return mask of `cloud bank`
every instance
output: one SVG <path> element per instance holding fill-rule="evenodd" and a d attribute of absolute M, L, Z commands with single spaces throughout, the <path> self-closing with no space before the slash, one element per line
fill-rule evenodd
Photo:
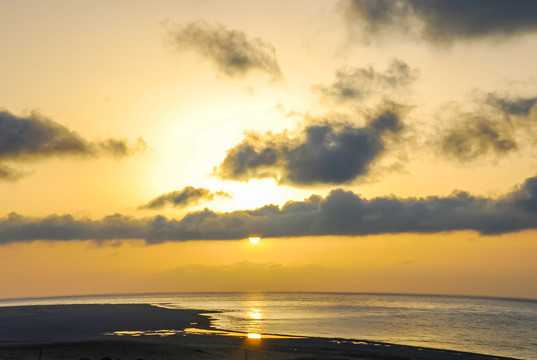
<path fill-rule="evenodd" d="M 408 88 L 416 79 L 418 75 L 418 70 L 412 68 L 404 62 L 398 59 L 392 59 L 389 64 L 385 72 L 380 72 L 375 70 L 370 66 L 361 68 L 357 67 L 354 68 L 350 67 L 342 68 L 336 72 L 336 79 L 331 85 L 327 86 L 319 84 L 312 87 L 313 91 L 317 92 L 323 100 L 338 103 L 355 102 L 363 100 L 374 94 L 382 93 L 387 91 L 392 92 L 399 89 Z"/>
<path fill-rule="evenodd" d="M 281 70 L 276 59 L 276 53 L 274 47 L 269 43 L 259 38 L 248 38 L 244 32 L 229 29 L 219 24 L 211 25 L 204 22 L 196 22 L 178 26 L 171 31 L 173 45 L 180 50 L 193 50 L 212 62 L 222 74 L 232 77 L 243 76 L 256 69 L 271 76 L 273 80 L 280 80 L 282 76 Z"/>
<path fill-rule="evenodd" d="M 203 201 L 209 201 L 214 200 L 215 197 L 231 197 L 228 193 L 221 191 L 212 192 L 208 189 L 202 188 L 196 188 L 191 186 L 187 186 L 180 191 L 173 191 L 159 196 L 140 206 L 139 209 L 160 209 L 169 205 L 173 207 L 180 208 L 198 204 Z"/>
<path fill-rule="evenodd" d="M 118 157 L 123 157 L 146 147 L 145 142 L 140 138 L 135 146 L 131 147 L 126 140 L 110 138 L 103 141 L 92 142 L 85 139 L 75 132 L 52 120 L 35 113 L 28 116 L 16 116 L 6 111 L 0 111 L 0 162 L 10 161 L 15 162 L 34 160 L 56 156 L 91 156 L 110 155 Z M 0 179 L 16 179 L 22 176 L 21 172 L 5 165 L 0 163 Z"/>
<path fill-rule="evenodd" d="M 227 151 L 227 155 L 216 171 L 221 178 L 236 180 L 247 180 L 251 178 L 277 177 L 281 183 L 297 185 L 324 184 L 340 184 L 349 182 L 368 174 L 371 165 L 385 150 L 385 138 L 388 133 L 395 134 L 399 133 L 403 127 L 398 110 L 394 105 L 392 109 L 384 110 L 362 127 L 328 123 L 306 126 L 297 137 L 289 137 L 287 133 L 277 134 L 268 133 L 264 135 L 251 133 L 239 144 Z"/>
<path fill-rule="evenodd" d="M 472 230 L 484 234 L 500 234 L 530 229 L 537 229 L 537 177 L 532 177 L 509 193 L 498 199 L 477 197 L 464 192 L 456 192 L 447 197 L 405 198 L 385 197 L 366 199 L 357 194 L 339 189 L 331 192 L 324 198 L 314 195 L 303 201 L 290 201 L 281 207 L 269 205 L 253 210 L 243 210 L 225 213 L 217 213 L 208 209 L 190 213 L 179 220 L 157 216 L 153 218 L 137 219 L 117 214 L 100 220 L 76 219 L 70 215 L 41 218 L 24 217 L 13 213 L 0 220 L 0 244 L 41 240 L 93 240 L 142 239 L 151 244 L 169 241 L 246 239 L 250 234 L 258 234 L 265 237 L 292 237 L 336 235 L 358 236 L 363 235 L 405 233 L 429 233 L 466 230 Z"/>
<path fill-rule="evenodd" d="M 527 33 L 537 31 L 537 3 L 533 1 L 519 0 L 421 0 L 344 0 L 343 5 L 344 13 L 347 19 L 352 25 L 360 28 L 364 35 L 371 38 L 387 32 L 396 33 L 404 33 L 417 36 L 431 43 L 438 44 L 449 44 L 455 41 L 462 40 L 466 41 L 487 38 L 505 38 L 518 36 Z"/>

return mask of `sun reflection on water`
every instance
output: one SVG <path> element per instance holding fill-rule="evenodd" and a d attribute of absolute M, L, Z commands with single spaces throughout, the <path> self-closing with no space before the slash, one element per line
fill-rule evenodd
<path fill-rule="evenodd" d="M 262 319 L 262 314 L 261 314 L 259 309 L 254 309 L 254 310 L 249 312 L 248 314 L 249 318 L 257 320 Z"/>
<path fill-rule="evenodd" d="M 255 296 L 253 299 L 249 299 L 246 301 L 247 305 L 246 309 L 247 309 L 244 319 L 245 321 L 246 329 L 245 329 L 247 333 L 260 334 L 264 332 L 264 318 L 262 309 L 261 305 L 261 301 Z"/>

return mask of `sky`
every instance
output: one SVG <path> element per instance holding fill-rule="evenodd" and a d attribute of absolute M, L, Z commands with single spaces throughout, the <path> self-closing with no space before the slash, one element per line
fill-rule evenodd
<path fill-rule="evenodd" d="M 520 0 L 321 0 L 267 1 L 166 0 L 68 1 L 7 0 L 0 3 L 0 263 L 0 298 L 122 293 L 205 291 L 316 291 L 438 294 L 537 298 L 537 117 L 537 3 Z M 258 245 L 248 242 L 250 236 L 262 237 Z"/>

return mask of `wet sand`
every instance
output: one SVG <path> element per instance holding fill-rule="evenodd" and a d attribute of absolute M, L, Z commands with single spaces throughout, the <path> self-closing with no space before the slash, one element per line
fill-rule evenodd
<path fill-rule="evenodd" d="M 0 360 L 57 360 L 64 359 L 83 360 L 164 360 L 187 359 L 350 359 L 384 359 L 477 360 L 508 359 L 484 355 L 355 340 L 316 338 L 273 338 L 249 339 L 246 334 L 204 333 L 192 333 L 189 328 L 211 330 L 209 318 L 198 311 L 165 309 L 142 304 L 124 305 L 65 305 L 10 307 L 0 308 Z M 115 331 L 125 335 L 112 335 Z M 149 332 L 140 333 L 141 329 Z M 165 333 L 161 330 L 172 330 Z"/>

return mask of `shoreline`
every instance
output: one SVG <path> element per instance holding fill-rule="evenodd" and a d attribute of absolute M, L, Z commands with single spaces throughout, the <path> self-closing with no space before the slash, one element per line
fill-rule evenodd
<path fill-rule="evenodd" d="M 246 333 L 221 334 L 226 331 L 213 328 L 208 315 L 211 311 L 162 308 L 146 304 L 102 304 L 78 305 L 34 305 L 10 307 L 0 307 L 0 360 L 12 360 L 40 359 L 45 360 L 68 359 L 100 360 L 105 358 L 126 360 L 175 359 L 319 359 L 372 359 L 472 360 L 515 359 L 511 358 L 448 350 L 351 339 L 308 337 L 271 338 L 261 335 L 261 339 L 249 339 Z M 104 335 L 120 331 L 129 332 L 154 331 L 135 335 Z M 190 328 L 200 329 L 201 333 L 185 331 Z M 164 336 L 159 330 L 174 330 Z M 202 331 L 218 331 L 217 335 Z"/>

